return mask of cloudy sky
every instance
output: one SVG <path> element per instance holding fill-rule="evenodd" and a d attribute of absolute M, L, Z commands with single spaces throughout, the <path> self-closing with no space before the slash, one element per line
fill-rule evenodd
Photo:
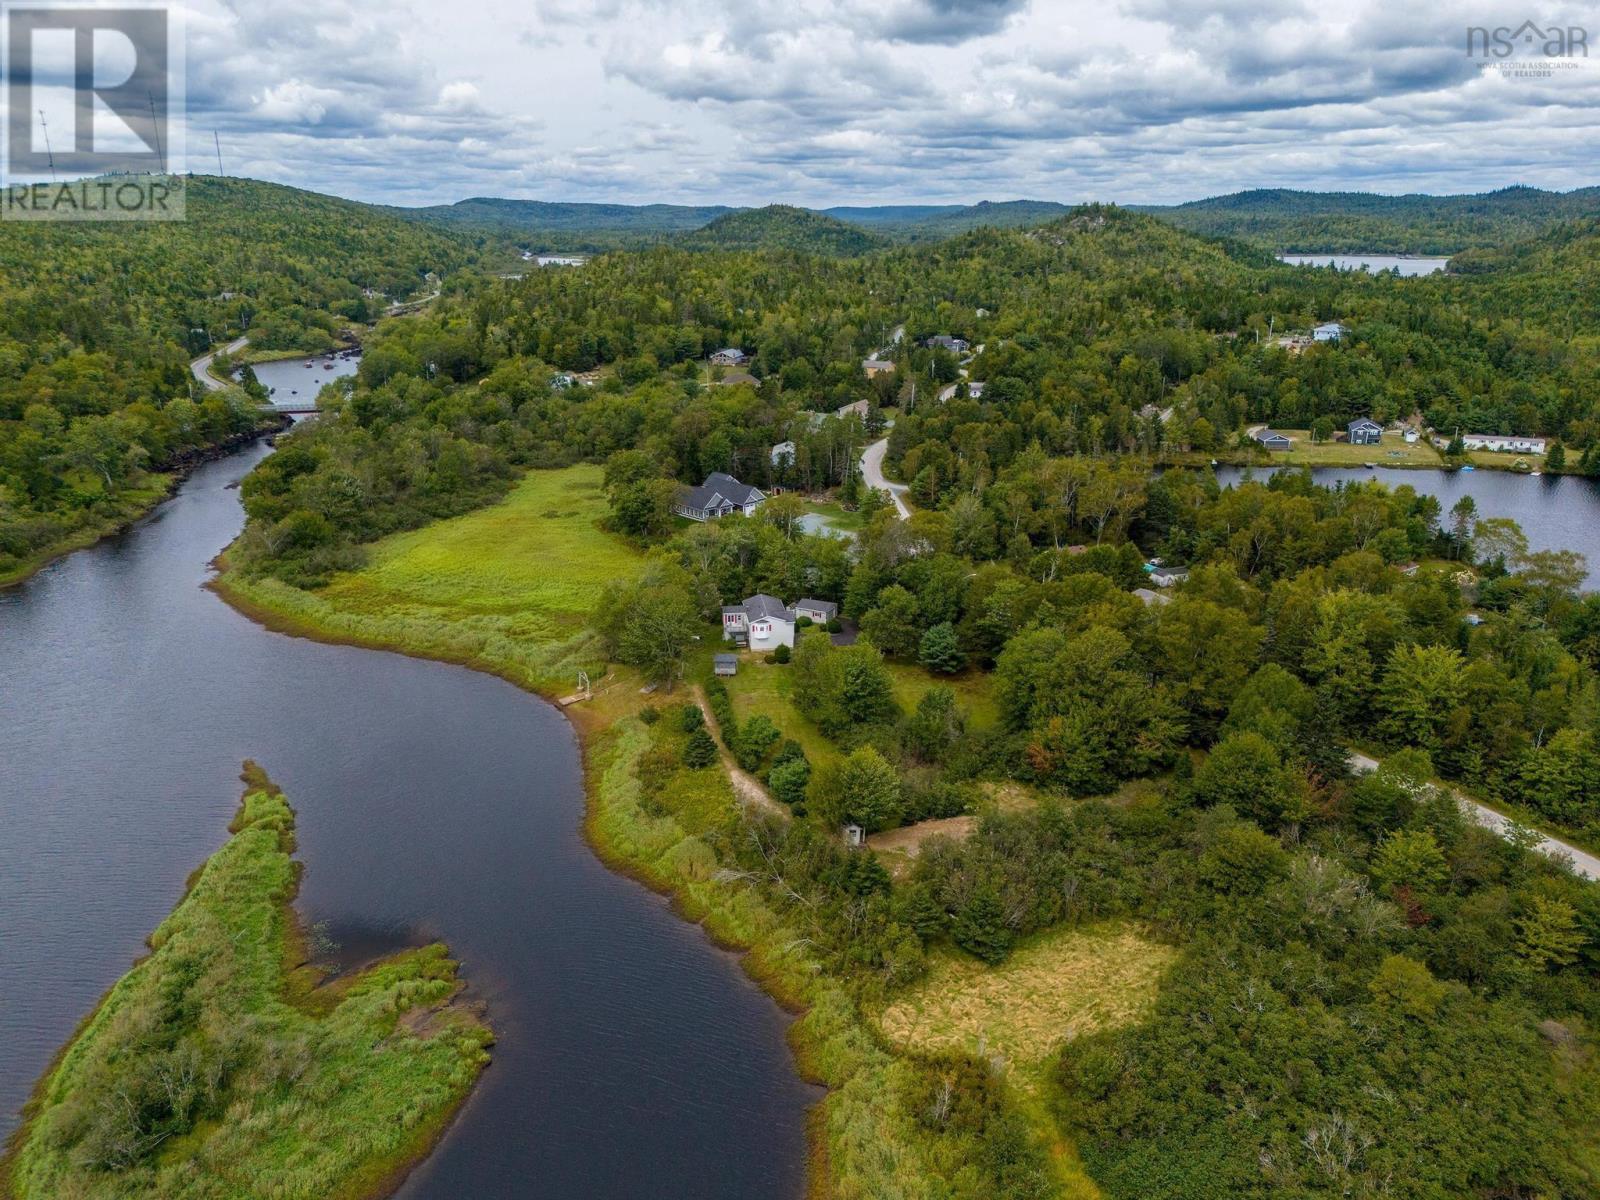
<path fill-rule="evenodd" d="M 278 0 L 193 0 L 187 16 L 190 167 L 210 171 L 211 129 L 220 131 L 227 170 L 372 201 L 433 204 L 478 195 L 577 200 L 831 204 L 1030 198 L 1169 202 L 1260 186 L 1385 191 L 1475 192 L 1519 182 L 1561 189 L 1600 183 L 1600 7 L 1589 1 L 1535 13 L 1521 0 L 1329 3 L 1154 0 Z M 1466 55 L 1468 26 L 1516 26 L 1532 16 L 1543 26 L 1588 24 L 1594 54 L 1539 80 L 1483 68 Z"/>

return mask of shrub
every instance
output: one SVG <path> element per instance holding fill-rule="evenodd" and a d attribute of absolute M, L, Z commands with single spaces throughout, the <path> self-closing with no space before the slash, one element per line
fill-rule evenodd
<path fill-rule="evenodd" d="M 717 747 L 710 734 L 705 728 L 701 727 L 691 734 L 684 747 L 683 760 L 685 766 L 696 769 L 700 769 L 711 765 L 717 758 Z"/>
<path fill-rule="evenodd" d="M 802 812 L 811 774 L 811 764 L 802 756 L 777 763 L 771 768 L 768 777 L 768 784 L 775 797 L 780 801 Z"/>
<path fill-rule="evenodd" d="M 680 707 L 678 718 L 681 731 L 691 734 L 704 726 L 704 715 L 698 704 L 688 703 Z"/>
<path fill-rule="evenodd" d="M 653 705 L 647 705 L 640 711 L 639 716 L 640 720 L 647 726 L 651 726 L 655 724 L 659 721 L 661 714 L 659 710 Z"/>
<path fill-rule="evenodd" d="M 784 665 L 789 664 L 793 656 L 789 645 L 780 644 L 773 652 L 771 660 L 777 664 Z"/>

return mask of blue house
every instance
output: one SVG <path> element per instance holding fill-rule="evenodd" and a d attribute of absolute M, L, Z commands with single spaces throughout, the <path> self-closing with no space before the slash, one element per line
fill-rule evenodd
<path fill-rule="evenodd" d="M 1375 445 L 1380 443 L 1383 431 L 1381 425 L 1369 418 L 1360 418 L 1349 423 L 1347 427 L 1347 439 L 1350 445 Z"/>

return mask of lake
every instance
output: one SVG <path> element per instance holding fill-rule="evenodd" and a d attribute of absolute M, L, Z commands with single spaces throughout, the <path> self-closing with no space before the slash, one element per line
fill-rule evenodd
<path fill-rule="evenodd" d="M 181 895 L 187 875 L 224 841 L 238 798 L 240 761 L 256 758 L 299 810 L 300 908 L 353 962 L 423 939 L 447 939 L 499 1035 L 493 1061 L 451 1133 L 399 1193 L 409 1200 L 613 1197 L 800 1198 L 805 1185 L 804 1115 L 821 1091 L 798 1080 L 785 1039 L 790 1020 L 701 929 L 677 918 L 663 898 L 601 866 L 581 837 L 584 790 L 575 733 L 556 708 L 497 679 L 458 667 L 274 635 L 240 616 L 203 588 L 209 562 L 243 524 L 235 485 L 268 450 L 261 445 L 199 469 L 172 499 L 128 534 L 62 559 L 0 599 L 0 1136 L 9 1131 L 35 1079 Z"/>
<path fill-rule="evenodd" d="M 322 387 L 335 380 L 356 374 L 360 363 L 360 349 L 352 349 L 319 356 L 277 360 L 253 364 L 253 369 L 260 383 L 269 390 L 270 397 L 275 406 L 300 407 L 313 403 Z"/>
<path fill-rule="evenodd" d="M 1532 476 L 1502 471 L 1480 470 L 1451 472 L 1438 470 L 1314 468 L 1312 474 L 1318 484 L 1378 480 L 1389 486 L 1409 485 L 1417 491 L 1437 497 L 1445 514 L 1464 495 L 1472 495 L 1480 516 L 1509 517 L 1517 521 L 1534 550 L 1573 549 L 1585 555 L 1589 565 L 1588 589 L 1600 589 L 1600 482 L 1576 476 Z M 1239 482 L 1247 470 L 1262 478 L 1280 468 L 1247 468 L 1220 466 L 1214 471 L 1224 486 Z"/>
<path fill-rule="evenodd" d="M 1346 269 L 1364 269 L 1372 273 L 1387 270 L 1396 270 L 1403 276 L 1421 276 L 1444 270 L 1449 260 L 1445 257 L 1418 257 L 1375 254 L 1342 255 L 1324 254 L 1282 254 L 1277 256 L 1279 261 L 1291 264 Z"/>

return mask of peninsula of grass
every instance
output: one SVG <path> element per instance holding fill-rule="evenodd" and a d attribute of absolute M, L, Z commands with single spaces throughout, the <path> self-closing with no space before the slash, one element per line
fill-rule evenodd
<path fill-rule="evenodd" d="M 228 570 L 215 585 L 230 602 L 273 628 L 313 638 L 393 650 L 463 664 L 503 676 L 518 685 L 552 696 L 571 691 L 579 667 L 599 675 L 605 663 L 587 623 L 606 583 L 635 576 L 644 562 L 638 551 L 598 527 L 606 508 L 601 469 L 589 465 L 529 472 L 500 503 L 376 542 L 363 569 L 338 576 L 325 588 L 307 592 L 271 578 L 249 578 Z"/>
<path fill-rule="evenodd" d="M 407 951 L 328 983 L 305 962 L 304 939 L 292 905 L 298 885 L 293 810 L 261 770 L 246 763 L 244 797 L 227 842 L 193 875 L 187 894 L 148 940 L 152 952 L 114 985 L 41 1082 L 0 1171 L 0 1190 L 15 1200 L 348 1200 L 388 1194 L 442 1133 L 489 1059 L 490 1030 L 461 1002 L 456 967 L 440 944 Z"/>

